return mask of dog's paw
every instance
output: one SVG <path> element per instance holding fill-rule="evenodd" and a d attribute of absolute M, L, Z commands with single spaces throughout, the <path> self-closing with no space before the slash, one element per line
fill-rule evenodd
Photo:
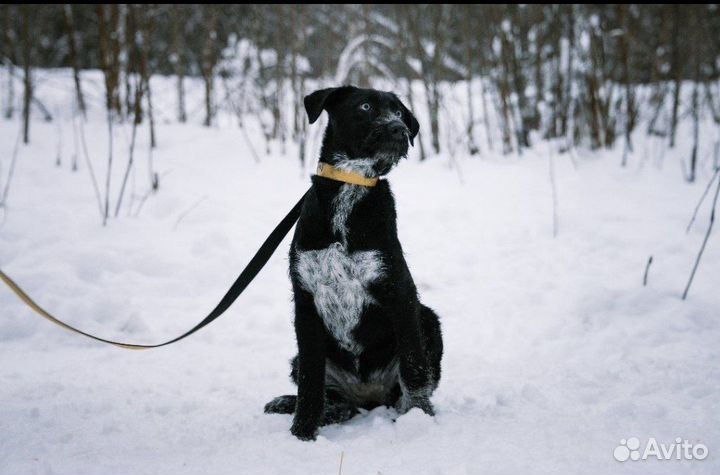
<path fill-rule="evenodd" d="M 290 431 L 294 436 L 300 440 L 305 441 L 314 441 L 317 436 L 317 428 L 309 424 L 294 423 L 291 427 Z"/>
<path fill-rule="evenodd" d="M 431 416 L 435 415 L 434 409 L 430 399 L 431 390 L 421 390 L 404 392 L 395 405 L 395 408 L 400 415 L 404 414 L 413 408 L 419 408 L 425 413 Z"/>
<path fill-rule="evenodd" d="M 280 396 L 275 398 L 271 401 L 266 404 L 263 411 L 267 414 L 290 414 L 294 413 L 296 405 L 297 396 L 291 395 L 286 395 L 284 396 Z"/>

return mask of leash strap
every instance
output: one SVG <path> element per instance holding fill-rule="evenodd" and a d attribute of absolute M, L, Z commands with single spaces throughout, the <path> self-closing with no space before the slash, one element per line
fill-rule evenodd
<path fill-rule="evenodd" d="M 27 305 L 44 318 L 70 331 L 104 343 L 131 350 L 141 350 L 166 346 L 181 340 L 191 335 L 221 316 L 234 302 L 254 279 L 270 258 L 274 252 L 299 218 L 303 202 L 310 191 L 309 189 L 276 227 L 267 238 L 218 304 L 202 321 L 185 333 L 177 337 L 162 343 L 149 345 L 126 343 L 109 340 L 89 334 L 63 322 L 45 310 L 38 304 L 18 285 L 0 269 L 0 279 Z"/>

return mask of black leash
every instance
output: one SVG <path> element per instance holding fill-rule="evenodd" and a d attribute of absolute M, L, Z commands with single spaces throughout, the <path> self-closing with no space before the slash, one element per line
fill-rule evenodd
<path fill-rule="evenodd" d="M 11 279 L 0 270 L 0 280 L 6 283 L 13 292 L 35 311 L 45 318 L 68 330 L 104 343 L 111 344 L 122 348 L 140 350 L 160 347 L 172 344 L 189 336 L 206 326 L 219 317 L 228 309 L 254 279 L 267 262 L 297 221 L 299 217 L 303 203 L 310 190 L 308 190 L 276 227 L 267 238 L 218 304 L 202 321 L 185 333 L 177 337 L 162 343 L 149 345 L 122 343 L 98 337 L 82 331 L 65 323 L 53 316 L 41 307 Z"/>

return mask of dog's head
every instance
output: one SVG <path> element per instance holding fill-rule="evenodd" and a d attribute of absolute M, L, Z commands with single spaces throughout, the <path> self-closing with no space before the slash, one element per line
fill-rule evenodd
<path fill-rule="evenodd" d="M 413 115 L 393 93 L 369 89 L 362 89 L 351 86 L 317 90 L 304 98 L 305 107 L 311 124 L 315 122 L 324 110 L 328 112 L 329 120 L 325 133 L 320 160 L 343 169 L 360 172 L 369 177 L 386 175 L 397 163 L 400 159 L 407 156 L 409 142 L 411 146 L 419 130 L 419 123 Z"/>

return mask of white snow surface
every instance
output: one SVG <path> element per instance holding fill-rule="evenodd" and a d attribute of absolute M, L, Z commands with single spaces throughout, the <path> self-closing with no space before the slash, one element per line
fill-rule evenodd
<path fill-rule="evenodd" d="M 390 408 L 364 412 L 347 423 L 322 428 L 316 442 L 300 442 L 290 435 L 291 415 L 263 415 L 263 405 L 275 396 L 293 393 L 288 361 L 295 353 L 286 239 L 261 274 L 223 317 L 184 342 L 156 350 L 126 351 L 71 334 L 38 317 L 5 287 L 0 287 L 0 474 L 338 473 L 342 454 L 342 474 L 517 473 L 707 473 L 720 471 L 720 228 L 712 235 L 686 302 L 680 298 L 708 222 L 709 207 L 706 201 L 690 234 L 684 230 L 711 171 L 701 166 L 697 185 L 684 182 L 679 163 L 688 153 L 689 134 L 681 134 L 681 145 L 659 157 L 654 139 L 638 138 L 627 168 L 619 167 L 622 150 L 557 154 L 544 142 L 520 157 L 486 154 L 481 158 L 438 156 L 420 164 L 414 154 L 389 176 L 397 202 L 400 238 L 423 302 L 440 314 L 445 344 L 442 380 L 432 399 L 437 413 L 433 419 L 416 410 L 398 418 Z M 159 192 L 149 198 L 136 218 L 125 212 L 102 228 L 86 164 L 74 173 L 68 168 L 72 147 L 71 123 L 64 117 L 63 166 L 55 167 L 58 124 L 33 121 L 30 146 L 21 146 L 6 210 L 0 210 L 0 266 L 42 305 L 71 324 L 104 337 L 140 343 L 156 343 L 182 333 L 202 318 L 216 303 L 271 230 L 307 188 L 310 179 L 293 154 L 274 152 L 255 163 L 237 126 L 228 122 L 215 128 L 160 122 L 154 161 L 161 178 Z M 677 436 L 707 445 L 710 455 L 703 461 L 615 461 L 612 451 L 628 436 L 671 444 Z M 104 182 L 107 130 L 99 114 L 85 125 L 89 148 L 100 182 Z M 18 129 L 18 121 L 0 120 L 0 175 L 4 182 Z M 147 188 L 147 130 L 142 127 L 133 176 L 137 195 Z M 113 201 L 127 157 L 128 125 L 117 129 Z M 552 153 L 558 192 L 559 235 L 553 239 L 549 157 Z M 641 283 L 648 256 L 654 256 L 646 288 Z M 54 93 L 46 81 L 45 99 Z"/>

